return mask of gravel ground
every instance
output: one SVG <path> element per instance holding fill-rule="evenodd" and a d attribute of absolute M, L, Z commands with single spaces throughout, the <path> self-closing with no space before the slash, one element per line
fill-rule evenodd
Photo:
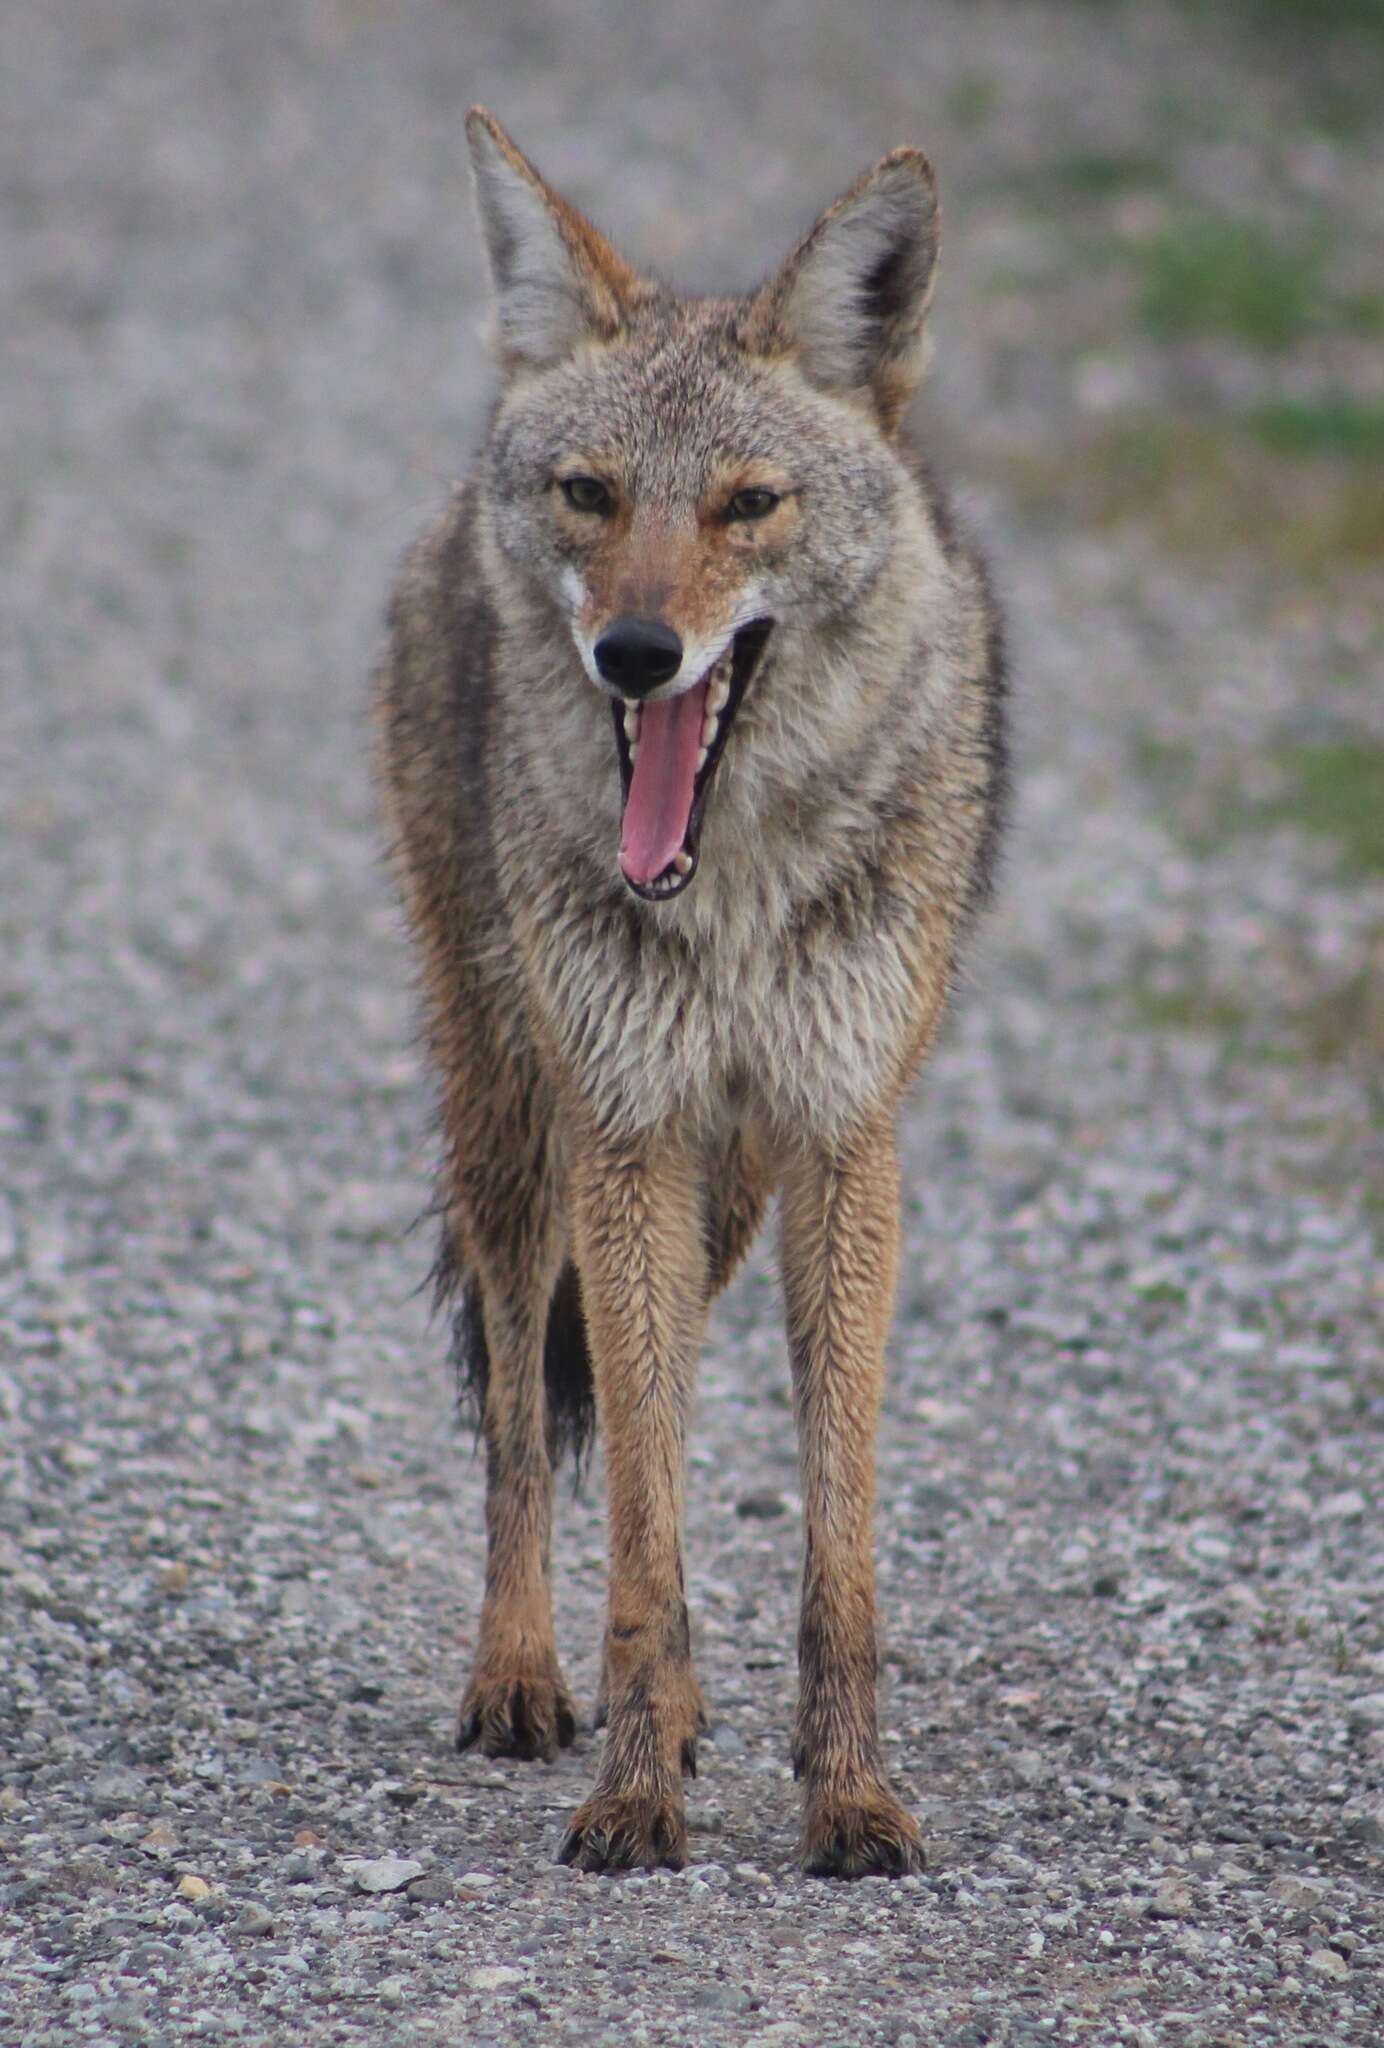
<path fill-rule="evenodd" d="M 0 927 L 0 1417 L 0 2039 L 13 2043 L 681 2041 L 720 2044 L 1378 2043 L 1383 2029 L 1384 1672 L 1379 1227 L 1380 882 L 1282 801 L 1284 748 L 1384 742 L 1370 562 L 1287 575 L 1255 548 L 1177 550 L 1154 519 L 1082 517 L 1062 464 L 1123 406 L 1237 402 L 1369 374 L 1350 335 L 1308 334 L 1274 361 L 1234 340 L 1149 337 L 1043 180 L 1059 152 L 1161 151 L 1184 198 L 1331 228 L 1342 294 L 1379 253 L 1379 114 L 1305 127 L 1299 58 L 1266 37 L 1212 39 L 1178 9 L 993 4 L 641 8 L 391 0 L 11 0 L 0 124 L 0 230 L 8 286 L 1 727 L 9 833 Z M 717 1724 L 692 1796 L 693 1868 L 612 1883 L 552 1864 L 563 1816 L 594 1773 L 591 1733 L 551 1769 L 454 1757 L 448 1741 L 481 1591 L 481 1482 L 421 1300 L 430 1090 L 412 1046 L 409 968 L 378 858 L 365 760 L 364 683 L 393 558 L 481 430 L 480 263 L 466 210 L 460 114 L 478 96 L 619 236 L 687 281 L 751 282 L 827 196 L 891 142 L 921 139 L 940 163 L 949 231 L 930 422 L 990 536 L 1012 612 L 1020 704 L 1020 807 L 1002 891 L 953 1025 L 907 1124 L 908 1241 L 881 1458 L 880 1560 L 888 1755 L 928 1837 L 927 1876 L 847 1887 L 799 1878 L 788 1767 L 799 1507 L 777 1292 L 767 1244 L 715 1314 L 693 1442 L 688 1516 L 694 1640 Z M 558 1637 L 581 1696 L 592 1699 L 604 1573 L 600 1479 L 559 1509 Z M 1124 234 L 1160 233 L 1159 199 L 1115 183 L 1088 203 Z M 1337 112 L 1370 53 L 1312 46 Z"/>

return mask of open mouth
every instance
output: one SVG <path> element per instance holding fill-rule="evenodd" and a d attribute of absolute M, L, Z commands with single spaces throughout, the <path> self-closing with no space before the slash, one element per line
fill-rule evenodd
<path fill-rule="evenodd" d="M 763 653 L 774 621 L 763 617 L 740 628 L 717 663 L 690 688 L 674 698 L 637 704 L 616 701 L 612 706 L 622 787 L 621 871 L 630 889 L 644 900 L 663 901 L 683 891 L 696 873 L 701 822 L 708 793 L 734 717 Z"/>

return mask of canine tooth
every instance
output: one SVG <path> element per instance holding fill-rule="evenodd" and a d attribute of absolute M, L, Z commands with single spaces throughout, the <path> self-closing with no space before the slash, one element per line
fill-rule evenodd
<path fill-rule="evenodd" d="M 681 876 L 690 872 L 693 864 L 692 858 L 686 851 L 681 851 L 674 857 L 673 866 Z"/>
<path fill-rule="evenodd" d="M 701 741 L 704 749 L 709 749 L 715 739 L 719 722 L 717 713 L 709 708 L 705 715 L 701 731 Z"/>
<path fill-rule="evenodd" d="M 705 766 L 708 759 L 709 750 L 704 744 L 699 751 L 696 764 L 696 772 L 700 772 Z"/>
<path fill-rule="evenodd" d="M 706 705 L 708 715 L 713 717 L 718 716 L 728 702 L 729 694 L 729 682 L 718 669 L 714 674 L 708 690 Z"/>
<path fill-rule="evenodd" d="M 637 741 L 641 723 L 641 714 L 639 706 L 626 702 L 624 710 L 623 725 L 626 738 L 632 742 Z"/>

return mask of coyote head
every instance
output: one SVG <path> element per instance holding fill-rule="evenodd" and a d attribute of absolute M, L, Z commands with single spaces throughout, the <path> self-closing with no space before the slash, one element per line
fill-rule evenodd
<path fill-rule="evenodd" d="M 497 342 L 505 382 L 484 469 L 491 537 L 500 557 L 528 594 L 564 615 L 586 680 L 572 661 L 572 683 L 609 697 L 622 796 L 619 867 L 634 893 L 658 901 L 682 891 L 695 874 L 703 813 L 747 693 L 783 680 L 769 647 L 806 631 L 829 637 L 858 615 L 891 556 L 905 474 L 892 438 L 923 370 L 925 317 L 937 247 L 938 219 L 933 173 L 919 150 L 894 150 L 822 216 L 766 285 L 746 298 L 685 300 L 635 271 L 548 185 L 483 108 L 467 118 L 476 189 L 495 290 Z"/>

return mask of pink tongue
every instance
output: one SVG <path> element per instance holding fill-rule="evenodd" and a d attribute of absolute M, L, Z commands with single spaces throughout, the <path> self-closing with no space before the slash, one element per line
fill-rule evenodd
<path fill-rule="evenodd" d="M 705 679 L 674 699 L 647 703 L 642 708 L 638 743 L 622 825 L 619 864 L 630 881 L 646 886 L 662 874 L 683 847 L 690 822 L 707 687 Z"/>

